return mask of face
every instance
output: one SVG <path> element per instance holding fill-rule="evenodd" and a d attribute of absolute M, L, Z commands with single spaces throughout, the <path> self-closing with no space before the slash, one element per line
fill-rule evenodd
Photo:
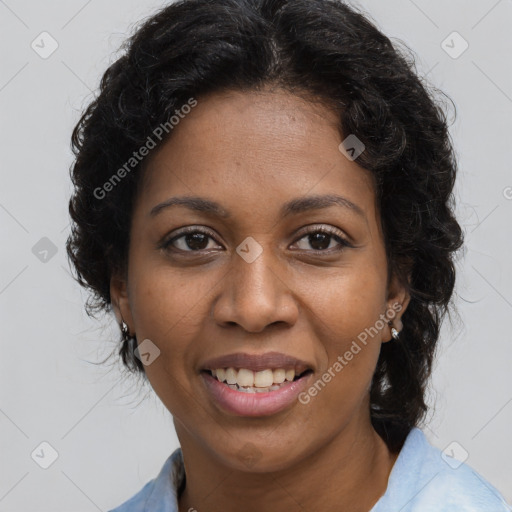
<path fill-rule="evenodd" d="M 328 108 L 279 90 L 260 92 L 225 92 L 198 99 L 198 104 L 173 130 L 172 137 L 150 156 L 133 214 L 127 280 L 112 278 L 112 301 L 119 320 L 121 315 L 140 344 L 145 340 L 150 353 L 161 353 L 144 368 L 152 387 L 173 416 L 181 444 L 190 441 L 230 468 L 246 469 L 244 456 L 253 457 L 253 471 L 268 471 L 291 466 L 350 429 L 369 427 L 369 388 L 382 343 L 391 340 L 390 328 L 383 319 L 386 314 L 397 328 L 409 297 L 394 279 L 388 282 L 384 243 L 371 174 L 341 153 L 337 114 Z M 220 383 L 205 370 L 229 366 L 251 370 L 242 378 L 258 378 L 256 385 L 265 384 L 269 369 L 296 370 L 295 379 L 265 393 L 245 393 Z M 217 204 L 219 212 L 197 201 L 194 206 L 168 203 L 170 199 L 191 195 Z M 339 197 L 334 201 L 310 201 L 327 195 Z M 238 353 L 234 360 L 209 362 Z M 283 372 L 272 371 L 276 385 Z"/>

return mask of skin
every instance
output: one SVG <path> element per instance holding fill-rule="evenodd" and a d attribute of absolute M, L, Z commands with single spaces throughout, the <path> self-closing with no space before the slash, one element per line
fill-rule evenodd
<path fill-rule="evenodd" d="M 387 265 L 381 223 L 371 174 L 339 152 L 338 115 L 328 107 L 278 89 L 257 92 L 224 92 L 198 98 L 198 104 L 174 129 L 170 138 L 151 154 L 133 213 L 127 275 L 111 278 L 112 303 L 118 320 L 124 320 L 140 342 L 149 338 L 162 352 L 145 370 L 152 387 L 172 415 L 184 456 L 187 484 L 179 500 L 179 510 L 216 511 L 368 511 L 386 490 L 387 481 L 396 457 L 372 427 L 369 410 L 369 389 L 381 345 L 391 340 L 390 326 L 385 325 L 307 405 L 296 402 L 278 414 L 253 419 L 225 413 L 209 398 L 198 370 L 207 359 L 235 352 L 260 353 L 277 350 L 309 362 L 314 367 L 313 384 L 351 345 L 360 333 L 371 326 L 396 303 L 402 306 L 392 325 L 401 331 L 400 319 L 410 300 L 405 288 L 394 278 L 387 280 Z M 334 193 L 344 196 L 362 209 L 362 216 L 341 205 L 279 217 L 280 206 L 293 198 Z M 233 217 L 224 219 L 178 206 L 168 207 L 152 218 L 149 213 L 154 206 L 177 195 L 195 195 L 219 202 Z M 206 235 L 199 244 L 184 236 L 166 249 L 157 246 L 186 226 L 212 230 L 215 240 Z M 240 257 L 235 249 L 250 235 L 264 250 L 252 264 Z M 328 225 L 355 247 L 343 247 L 333 236 L 322 246 L 306 236 Z M 248 462 L 242 455 L 248 451 L 255 456 Z"/>

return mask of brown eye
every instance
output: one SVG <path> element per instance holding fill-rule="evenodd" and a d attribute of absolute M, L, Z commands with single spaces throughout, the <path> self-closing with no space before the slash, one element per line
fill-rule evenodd
<path fill-rule="evenodd" d="M 175 249 L 184 252 L 198 252 L 216 247 L 208 247 L 209 240 L 215 240 L 212 233 L 208 231 L 204 231 L 193 227 L 183 230 L 169 240 L 165 241 L 160 247 L 167 250 L 170 249 Z"/>
<path fill-rule="evenodd" d="M 351 247 L 351 244 L 341 236 L 339 232 L 333 228 L 324 227 L 320 228 L 317 228 L 306 233 L 299 241 L 305 240 L 305 247 L 299 248 L 307 251 L 308 250 L 307 244 L 315 251 L 322 252 L 332 252 L 330 249 L 337 251 L 343 250 L 346 247 Z M 333 243 L 334 241 L 334 245 L 330 245 Z"/>
<path fill-rule="evenodd" d="M 214 233 L 212 232 L 194 227 L 190 227 L 183 230 L 168 240 L 163 242 L 160 247 L 165 250 L 175 250 L 179 252 L 199 252 L 217 248 L 218 246 L 209 246 L 209 241 L 216 241 Z M 342 250 L 346 247 L 353 247 L 346 239 L 342 237 L 339 231 L 334 228 L 322 227 L 307 231 L 296 243 L 303 241 L 304 246 L 299 248 L 300 250 L 329 253 Z"/>

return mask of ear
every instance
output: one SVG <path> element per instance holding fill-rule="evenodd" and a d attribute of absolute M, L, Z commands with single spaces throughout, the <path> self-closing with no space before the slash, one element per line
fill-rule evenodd
<path fill-rule="evenodd" d="M 400 281 L 397 275 L 394 273 L 389 283 L 386 304 L 386 314 L 391 325 L 386 325 L 383 334 L 383 343 L 392 340 L 391 327 L 393 327 L 400 333 L 404 327 L 401 319 L 409 304 L 410 300 L 410 296 L 406 284 Z"/>
<path fill-rule="evenodd" d="M 134 331 L 133 318 L 130 306 L 128 292 L 127 279 L 117 275 L 112 275 L 110 283 L 110 294 L 112 306 L 119 326 L 123 320 L 128 326 L 128 330 L 131 335 Z"/>

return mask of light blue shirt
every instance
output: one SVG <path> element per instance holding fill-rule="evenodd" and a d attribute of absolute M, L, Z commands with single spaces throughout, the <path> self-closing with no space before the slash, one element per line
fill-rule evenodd
<path fill-rule="evenodd" d="M 417 428 L 413 428 L 407 437 L 389 476 L 387 490 L 369 512 L 511 512 L 512 509 L 494 487 L 469 466 L 444 455 L 440 450 L 430 445 L 423 432 Z M 185 475 L 181 449 L 177 448 L 167 459 L 157 477 L 150 481 L 136 494 L 123 504 L 108 512 L 179 512 L 177 493 Z"/>

